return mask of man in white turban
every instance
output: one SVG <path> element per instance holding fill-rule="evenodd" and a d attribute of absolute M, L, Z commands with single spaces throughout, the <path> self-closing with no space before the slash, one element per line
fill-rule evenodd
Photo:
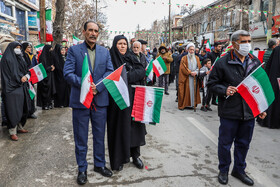
<path fill-rule="evenodd" d="M 201 67 L 200 61 L 198 57 L 195 54 L 195 46 L 193 43 L 189 43 L 186 48 L 188 52 L 188 54 L 182 58 L 180 65 L 179 72 L 178 96 L 178 108 L 182 110 L 186 108 L 192 108 L 198 104 L 201 103 L 199 89 L 199 85 L 196 81 L 196 77 L 198 72 Z"/>

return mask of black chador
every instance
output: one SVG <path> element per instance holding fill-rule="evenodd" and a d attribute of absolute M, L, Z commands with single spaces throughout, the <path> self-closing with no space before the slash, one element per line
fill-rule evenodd
<path fill-rule="evenodd" d="M 65 56 L 62 56 L 61 50 L 64 48 L 60 45 L 58 44 L 57 43 L 53 52 L 53 62 L 55 67 L 54 74 L 55 85 L 56 89 L 56 93 L 54 97 L 54 106 L 57 107 L 67 107 L 69 106 L 70 90 L 71 89 L 70 85 L 66 82 L 64 78 L 63 71 L 65 60 Z"/>
<path fill-rule="evenodd" d="M 30 98 L 28 90 L 28 83 L 27 81 L 23 83 L 21 80 L 26 74 L 29 74 L 28 68 L 26 62 L 24 61 L 22 53 L 16 54 L 14 50 L 17 46 L 21 46 L 19 42 L 11 42 L 7 47 L 1 60 L 1 74 L 2 94 L 7 120 L 7 125 L 8 129 L 15 128 L 20 122 L 23 127 L 25 125 L 28 114 L 28 103 L 30 102 Z"/>
<path fill-rule="evenodd" d="M 145 70 L 143 66 L 128 49 L 125 55 L 121 55 L 117 48 L 117 42 L 122 39 L 128 40 L 122 35 L 120 35 L 115 37 L 112 48 L 111 47 L 110 52 L 114 69 L 118 68 L 125 63 L 126 63 L 127 76 L 130 101 L 130 107 L 129 107 L 121 111 L 114 101 L 110 95 L 110 104 L 108 108 L 108 112 L 107 123 L 109 155 L 111 168 L 113 170 L 121 170 L 122 165 L 130 161 L 130 157 L 137 158 L 140 156 L 140 146 L 145 145 L 145 140 L 146 130 L 145 125 L 137 122 L 132 121 L 131 115 L 134 95 L 135 89 L 132 88 L 131 85 L 143 85 L 143 81 L 145 76 Z"/>
<path fill-rule="evenodd" d="M 280 46 L 279 46 L 275 48 L 274 49 L 267 63 L 266 67 L 266 71 L 268 75 L 275 95 L 275 99 L 267 111 L 267 115 L 263 122 L 263 126 L 265 126 L 271 128 L 280 128 L 280 117 L 279 113 L 280 109 L 280 89 L 279 84 L 277 78 L 280 79 Z"/>
<path fill-rule="evenodd" d="M 52 69 L 53 61 L 52 56 L 51 45 L 45 45 L 41 54 L 39 58 L 39 63 L 41 63 L 44 67 L 47 73 L 47 77 L 38 83 L 37 92 L 37 106 L 41 106 L 42 108 L 46 110 L 50 108 L 52 108 L 52 99 L 56 92 L 55 86 L 54 75 Z"/>

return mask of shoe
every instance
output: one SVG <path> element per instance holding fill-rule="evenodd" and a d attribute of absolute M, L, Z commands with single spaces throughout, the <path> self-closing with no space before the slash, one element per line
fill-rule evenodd
<path fill-rule="evenodd" d="M 167 92 L 165 92 L 165 95 L 169 95 L 169 93 Z"/>
<path fill-rule="evenodd" d="M 21 130 L 17 130 L 18 133 L 28 133 L 28 130 L 22 129 Z"/>
<path fill-rule="evenodd" d="M 51 105 L 49 105 L 49 109 L 53 109 L 53 106 Z"/>
<path fill-rule="evenodd" d="M 16 134 L 12 135 L 10 135 L 11 140 L 16 141 L 18 141 L 18 138 Z"/>
<path fill-rule="evenodd" d="M 203 112 L 207 112 L 207 111 L 206 107 L 202 106 L 200 110 L 205 111 Z"/>
<path fill-rule="evenodd" d="M 42 107 L 42 110 L 49 110 L 49 107 L 45 106 L 47 107 Z"/>
<path fill-rule="evenodd" d="M 217 105 L 215 106 L 219 105 L 215 102 L 212 102 L 212 105 Z"/>
<path fill-rule="evenodd" d="M 123 170 L 123 165 L 120 165 L 118 169 L 115 170 L 119 171 Z"/>
<path fill-rule="evenodd" d="M 178 102 L 178 96 L 175 101 L 176 102 Z"/>
<path fill-rule="evenodd" d="M 228 173 L 224 173 L 220 172 L 218 176 L 218 180 L 220 184 L 226 185 L 228 182 Z"/>
<path fill-rule="evenodd" d="M 144 165 L 141 159 L 139 157 L 137 158 L 133 158 L 133 164 L 139 169 L 143 169 Z"/>
<path fill-rule="evenodd" d="M 79 172 L 78 171 L 77 182 L 79 185 L 83 185 L 86 184 L 87 180 L 87 171 L 83 172 Z"/>
<path fill-rule="evenodd" d="M 212 111 L 213 110 L 209 107 L 211 106 L 205 106 L 205 107 L 208 111 Z"/>
<path fill-rule="evenodd" d="M 108 168 L 104 167 L 98 167 L 94 166 L 94 171 L 97 172 L 106 177 L 111 177 L 113 174 Z"/>
<path fill-rule="evenodd" d="M 34 114 L 33 114 L 29 116 L 29 118 L 36 119 L 37 119 L 37 116 Z"/>
<path fill-rule="evenodd" d="M 236 178 L 243 182 L 243 183 L 247 185 L 252 186 L 254 185 L 254 181 L 250 178 L 244 173 L 244 174 L 232 171 L 231 175 Z"/>

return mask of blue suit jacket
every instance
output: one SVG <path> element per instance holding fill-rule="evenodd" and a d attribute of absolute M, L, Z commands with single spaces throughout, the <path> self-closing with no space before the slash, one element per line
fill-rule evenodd
<path fill-rule="evenodd" d="M 81 81 L 83 60 L 85 56 L 85 53 L 88 53 L 87 47 L 84 41 L 84 43 L 70 47 L 68 51 L 67 58 L 64 67 L 64 76 L 67 82 L 71 85 L 70 107 L 74 108 L 85 109 L 87 108 L 82 104 L 80 102 Z M 92 69 L 90 59 L 88 54 L 89 67 L 93 78 L 93 82 L 96 84 L 103 80 L 107 76 L 114 71 L 109 51 L 105 48 L 98 45 L 96 45 L 96 52 L 95 59 L 94 72 Z M 108 106 L 109 104 L 109 99 L 108 92 L 103 83 L 100 83 L 97 87 L 98 93 L 94 97 L 94 104 L 101 107 Z"/>

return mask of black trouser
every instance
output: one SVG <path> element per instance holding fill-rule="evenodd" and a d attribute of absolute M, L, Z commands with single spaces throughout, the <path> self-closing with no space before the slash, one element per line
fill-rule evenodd
<path fill-rule="evenodd" d="M 207 106 L 210 106 L 210 101 L 212 97 L 212 102 L 213 102 L 213 99 L 212 96 L 213 96 L 213 93 L 209 89 L 207 89 L 207 94 L 206 94 L 206 103 L 205 103 Z M 215 99 L 215 102 L 216 102 L 216 99 Z M 216 97 L 215 97 L 216 98 Z"/>
<path fill-rule="evenodd" d="M 130 156 L 133 158 L 138 158 L 140 155 L 140 146 L 136 147 L 131 147 L 130 150 Z"/>
<path fill-rule="evenodd" d="M 4 99 L 2 95 L 1 98 L 2 96 L 1 109 L 2 123 L 2 125 L 6 125 L 4 124 L 8 122 L 7 121 L 5 110 Z"/>

